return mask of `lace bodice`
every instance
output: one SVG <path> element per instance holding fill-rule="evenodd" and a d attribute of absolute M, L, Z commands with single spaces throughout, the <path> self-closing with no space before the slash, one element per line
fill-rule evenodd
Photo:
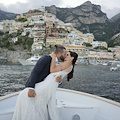
<path fill-rule="evenodd" d="M 69 73 L 70 73 L 73 67 L 74 66 L 70 66 L 70 67 L 64 70 L 58 72 L 52 73 L 50 74 L 54 75 L 54 77 L 62 76 L 62 79 L 64 77 Z"/>

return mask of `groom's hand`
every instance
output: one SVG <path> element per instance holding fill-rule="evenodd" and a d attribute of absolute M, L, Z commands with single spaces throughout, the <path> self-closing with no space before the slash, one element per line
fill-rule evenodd
<path fill-rule="evenodd" d="M 56 82 L 60 82 L 59 83 L 62 81 L 62 76 L 58 76 L 56 79 Z"/>
<path fill-rule="evenodd" d="M 35 91 L 33 89 L 29 89 L 28 93 L 28 97 L 35 97 L 36 95 Z"/>

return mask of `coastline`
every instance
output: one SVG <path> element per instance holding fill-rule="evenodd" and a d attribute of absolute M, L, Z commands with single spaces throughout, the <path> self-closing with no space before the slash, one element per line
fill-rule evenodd
<path fill-rule="evenodd" d="M 11 51 L 5 48 L 0 48 L 0 64 L 20 64 L 18 60 L 19 58 L 24 59 L 26 59 L 30 57 L 30 56 L 32 56 L 27 53 L 31 53 L 30 52 L 26 50 L 22 50 L 21 52 L 21 50 Z"/>

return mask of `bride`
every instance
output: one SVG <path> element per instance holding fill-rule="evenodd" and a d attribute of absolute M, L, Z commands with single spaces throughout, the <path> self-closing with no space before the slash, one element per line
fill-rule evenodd
<path fill-rule="evenodd" d="M 73 76 L 75 62 L 76 62 L 78 55 L 74 52 L 69 51 L 67 54 L 67 57 L 66 57 L 64 62 L 58 65 L 55 64 L 56 55 L 54 54 L 50 54 L 50 55 L 52 58 L 50 70 L 51 74 L 48 75 L 45 79 L 45 80 L 41 82 L 36 84 L 35 87 L 36 96 L 32 98 L 30 97 L 28 97 L 28 88 L 26 88 L 22 91 L 20 93 L 18 97 L 14 113 L 12 120 L 60 120 L 59 113 L 58 115 L 56 104 L 56 100 L 55 96 L 56 90 L 58 86 L 58 82 L 56 82 L 56 78 L 59 76 L 62 76 L 62 78 L 67 75 L 67 80 L 71 79 Z"/>

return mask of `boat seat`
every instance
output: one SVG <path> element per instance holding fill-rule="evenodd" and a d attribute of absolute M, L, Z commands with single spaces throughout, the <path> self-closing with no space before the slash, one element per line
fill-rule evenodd
<path fill-rule="evenodd" d="M 67 101 L 63 101 L 57 100 L 57 107 L 71 108 L 80 109 L 93 109 L 94 107 L 90 105 L 77 103 Z"/>

